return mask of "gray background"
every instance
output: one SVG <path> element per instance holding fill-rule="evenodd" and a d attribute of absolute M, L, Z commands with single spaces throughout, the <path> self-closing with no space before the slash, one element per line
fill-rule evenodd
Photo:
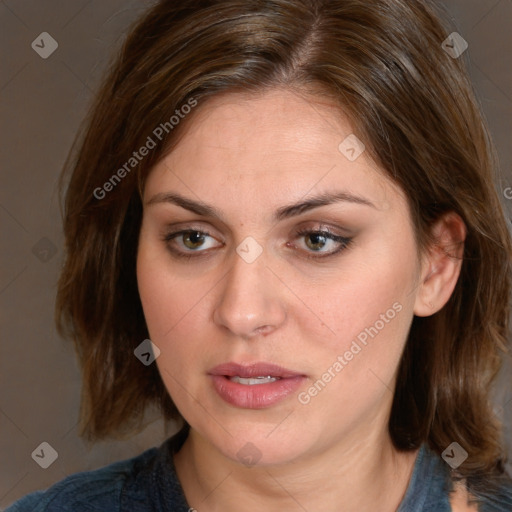
<path fill-rule="evenodd" d="M 53 312 L 56 282 L 62 259 L 62 240 L 56 181 L 80 121 L 113 51 L 119 47 L 128 25 L 150 5 L 150 1 L 118 0 L 1 0 L 0 5 L 1 62 L 0 81 L 1 162 L 0 219 L 2 229 L 0 287 L 2 341 L 0 363 L 0 510 L 26 493 L 49 486 L 73 472 L 92 469 L 135 455 L 165 440 L 162 423 L 153 412 L 148 415 L 149 426 L 138 436 L 123 442 L 101 442 L 88 448 L 78 436 L 76 428 L 80 395 L 80 376 L 72 345 L 57 336 L 53 322 Z M 503 170 L 503 181 L 497 185 L 501 193 L 512 184 L 511 128 L 512 100 L 511 46 L 512 0 L 450 0 L 443 3 L 452 15 L 456 29 L 469 43 L 470 72 L 499 151 Z M 512 391 L 509 371 L 503 373 L 495 402 L 507 425 L 507 441 L 512 446 Z M 42 59 L 30 45 L 41 32 L 48 32 L 58 43 L 58 48 L 48 59 Z M 58 459 L 47 469 L 42 469 L 30 456 L 44 440 L 58 452 Z M 510 219 L 511 202 L 502 194 L 503 203 Z"/>

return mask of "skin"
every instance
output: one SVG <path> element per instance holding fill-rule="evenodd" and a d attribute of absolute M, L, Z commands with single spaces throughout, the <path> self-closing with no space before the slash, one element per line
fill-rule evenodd
<path fill-rule="evenodd" d="M 440 243 L 419 258 L 406 197 L 363 152 L 353 163 L 337 147 L 353 131 L 350 122 L 319 97 L 309 99 L 280 88 L 258 96 L 226 95 L 214 97 L 198 107 L 175 149 L 153 168 L 145 183 L 143 221 L 140 234 L 137 264 L 139 290 L 151 339 L 162 351 L 156 362 L 168 391 L 192 430 L 174 462 L 189 505 L 200 511 L 252 511 L 357 511 L 364 510 L 395 511 L 404 496 L 418 452 L 398 453 L 392 446 L 387 428 L 398 366 L 413 316 L 427 316 L 439 311 L 449 299 L 459 275 L 461 260 L 447 255 L 462 256 L 463 243 L 454 251 L 454 242 L 464 242 L 465 224 L 455 213 L 445 215 L 433 228 Z M 275 405 L 258 410 L 237 408 L 224 402 L 215 391 L 207 374 L 215 365 L 232 361 L 244 364 L 259 361 L 272 362 L 308 376 L 302 388 Z M 306 406 L 296 396 L 311 387 L 349 347 L 358 334 L 374 324 L 396 302 L 403 308 Z M 345 201 L 316 208 L 277 222 L 271 218 L 276 209 L 333 190 L 349 192 L 370 201 L 374 207 Z M 222 218 L 200 215 L 161 199 L 161 193 L 177 193 L 191 200 L 205 202 L 219 211 Z M 334 241 L 295 234 L 300 227 L 315 232 L 328 226 L 337 235 L 354 237 L 351 244 L 338 254 L 318 260 L 305 257 L 331 253 L 341 246 Z M 248 263 L 234 250 L 250 235 L 263 249 L 256 261 Z M 246 467 L 236 453 L 250 441 L 262 456 L 254 466 Z M 166 234 L 183 229 L 208 231 L 203 241 L 179 236 L 172 241 L 163 241 Z M 188 260 L 176 257 L 171 250 L 206 255 Z"/>

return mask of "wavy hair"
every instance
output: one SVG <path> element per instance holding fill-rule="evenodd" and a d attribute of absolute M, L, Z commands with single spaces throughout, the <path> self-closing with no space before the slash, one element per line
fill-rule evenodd
<path fill-rule="evenodd" d="M 257 94 L 279 86 L 313 97 L 324 96 L 334 100 L 383 172 L 402 188 L 407 196 L 419 251 L 425 251 L 434 241 L 429 233 L 432 225 L 444 212 L 455 211 L 466 223 L 467 233 L 460 277 L 449 302 L 432 317 L 414 317 L 399 369 L 388 431 L 398 450 L 413 450 L 425 442 L 439 454 L 455 440 L 470 454 L 456 473 L 478 487 L 479 477 L 502 474 L 505 457 L 501 427 L 492 410 L 489 390 L 508 348 L 512 242 L 495 185 L 499 179 L 497 160 L 488 130 L 465 69 L 464 57 L 454 59 L 441 45 L 451 31 L 432 2 L 416 0 L 211 0 L 159 1 L 130 29 L 123 46 L 110 67 L 67 162 L 60 187 L 68 180 L 63 215 L 67 255 L 58 286 L 56 318 L 60 334 L 73 338 L 83 373 L 80 434 L 89 440 L 125 436 L 141 428 L 141 419 L 148 405 L 156 405 L 166 422 L 180 418 L 154 364 L 146 368 L 132 353 L 148 334 L 136 283 L 136 250 L 142 215 L 141 194 L 149 171 L 177 142 L 185 126 L 194 119 L 194 111 L 174 125 L 168 121 L 196 101 L 198 110 L 209 97 L 230 92 Z M 146 144 L 150 137 L 157 145 L 133 165 L 134 152 Z"/>

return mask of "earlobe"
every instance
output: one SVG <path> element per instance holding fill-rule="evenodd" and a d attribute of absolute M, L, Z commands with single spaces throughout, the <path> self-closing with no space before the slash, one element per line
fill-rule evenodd
<path fill-rule="evenodd" d="M 414 314 L 418 316 L 429 316 L 439 311 L 448 301 L 456 285 L 462 266 L 464 251 L 464 243 L 466 236 L 466 227 L 461 217 L 454 212 L 448 212 L 441 217 L 432 228 L 432 233 L 436 242 L 428 250 L 423 260 L 419 286 L 417 291 L 414 309 Z"/>

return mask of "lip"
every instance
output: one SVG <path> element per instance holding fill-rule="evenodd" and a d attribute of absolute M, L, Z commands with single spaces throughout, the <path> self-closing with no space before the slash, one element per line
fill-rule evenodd
<path fill-rule="evenodd" d="M 262 376 L 268 376 L 286 378 L 300 376 L 301 374 L 272 363 L 260 362 L 244 365 L 232 362 L 228 362 L 217 366 L 209 371 L 209 374 L 214 375 L 226 376 L 230 377 L 237 376 L 244 378 L 248 378 Z"/>
<path fill-rule="evenodd" d="M 261 409 L 269 407 L 283 400 L 295 391 L 307 377 L 304 375 L 271 363 L 261 362 L 245 365 L 230 362 L 219 365 L 208 372 L 215 390 L 224 401 L 236 407 L 248 409 Z M 280 377 L 277 381 L 264 384 L 246 385 L 230 381 L 229 377 L 238 376 L 244 378 L 252 378 L 260 376 Z"/>

